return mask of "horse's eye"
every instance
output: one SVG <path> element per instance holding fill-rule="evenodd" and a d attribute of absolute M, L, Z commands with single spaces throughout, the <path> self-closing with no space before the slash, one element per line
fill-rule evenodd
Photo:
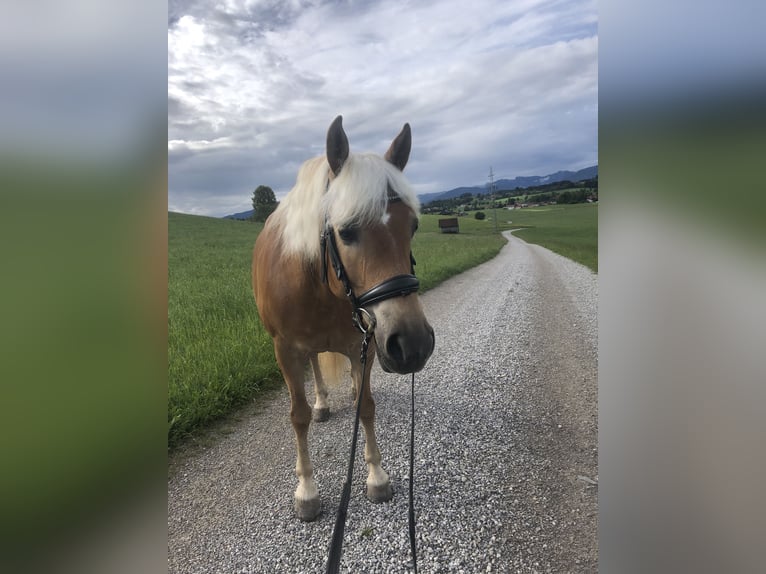
<path fill-rule="evenodd" d="M 349 226 L 339 229 L 339 235 L 341 239 L 345 244 L 349 244 L 354 242 L 358 240 L 358 228 Z"/>
<path fill-rule="evenodd" d="M 419 222 L 416 218 L 412 226 L 412 236 L 414 236 L 415 232 L 418 230 L 419 226 Z"/>

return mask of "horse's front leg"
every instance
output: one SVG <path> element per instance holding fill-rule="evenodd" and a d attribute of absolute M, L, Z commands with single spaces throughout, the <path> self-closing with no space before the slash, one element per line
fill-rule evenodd
<path fill-rule="evenodd" d="M 311 418 L 311 409 L 306 399 L 304 383 L 305 367 L 307 356 L 294 348 L 284 341 L 275 339 L 275 352 L 277 360 L 284 377 L 290 393 L 291 405 L 290 417 L 295 434 L 297 455 L 296 472 L 298 479 L 298 485 L 294 494 L 294 506 L 297 516 L 304 521 L 314 521 L 320 513 L 320 499 L 317 486 L 313 476 L 313 467 L 309 454 L 307 436 Z"/>
<path fill-rule="evenodd" d="M 374 425 L 375 413 L 375 405 L 370 386 L 370 373 L 374 359 L 374 349 L 372 345 L 367 360 L 364 374 L 366 383 L 362 399 L 360 414 L 365 433 L 365 460 L 368 465 L 368 477 L 366 483 L 367 496 L 369 500 L 375 503 L 385 502 L 391 499 L 393 494 L 388 475 L 381 466 L 381 455 L 377 444 Z M 352 375 L 355 389 L 361 389 L 362 375 L 361 362 L 352 361 Z"/>

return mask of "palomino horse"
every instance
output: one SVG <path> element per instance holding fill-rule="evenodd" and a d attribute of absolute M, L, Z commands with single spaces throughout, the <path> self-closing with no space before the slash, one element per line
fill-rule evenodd
<path fill-rule="evenodd" d="M 294 494 L 295 510 L 300 520 L 313 521 L 320 512 L 320 499 L 309 454 L 307 435 L 312 412 L 305 395 L 304 374 L 309 361 L 313 367 L 315 388 L 314 421 L 324 421 L 329 415 L 325 379 L 330 377 L 325 366 L 337 361 L 324 361 L 335 353 L 348 357 L 357 401 L 363 379 L 368 380 L 376 351 L 382 368 L 387 372 L 410 373 L 422 370 L 434 348 L 434 331 L 426 320 L 417 293 L 417 279 L 413 276 L 410 244 L 418 222 L 419 201 L 402 173 L 410 154 L 411 134 L 407 123 L 383 157 L 373 154 L 350 154 L 347 138 L 339 115 L 328 129 L 326 155 L 306 161 L 298 172 L 297 182 L 265 224 L 255 244 L 252 269 L 254 294 L 261 320 L 273 339 L 276 357 L 292 398 L 290 415 L 296 438 L 298 485 Z M 388 476 L 382 467 L 374 429 L 375 404 L 371 392 L 363 392 L 360 410 L 365 436 L 365 460 L 368 465 L 367 498 L 373 502 L 385 502 L 393 496 Z M 369 345 L 364 373 L 361 360 L 362 338 L 360 330 L 374 324 L 374 335 Z"/>

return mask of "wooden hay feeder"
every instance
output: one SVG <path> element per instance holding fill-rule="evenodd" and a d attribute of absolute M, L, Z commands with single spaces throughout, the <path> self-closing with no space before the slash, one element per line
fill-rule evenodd
<path fill-rule="evenodd" d="M 457 218 L 446 218 L 438 220 L 440 231 L 443 233 L 459 233 L 459 226 Z"/>

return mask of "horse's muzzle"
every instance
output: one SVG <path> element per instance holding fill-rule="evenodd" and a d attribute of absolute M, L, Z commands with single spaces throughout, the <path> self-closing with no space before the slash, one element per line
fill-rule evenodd
<path fill-rule="evenodd" d="M 435 344 L 435 335 L 431 326 L 426 321 L 421 329 L 404 329 L 395 331 L 384 337 L 382 341 L 377 340 L 377 354 L 382 369 L 387 372 L 393 372 L 401 374 L 407 374 L 417 372 L 423 368 L 433 352 Z"/>

